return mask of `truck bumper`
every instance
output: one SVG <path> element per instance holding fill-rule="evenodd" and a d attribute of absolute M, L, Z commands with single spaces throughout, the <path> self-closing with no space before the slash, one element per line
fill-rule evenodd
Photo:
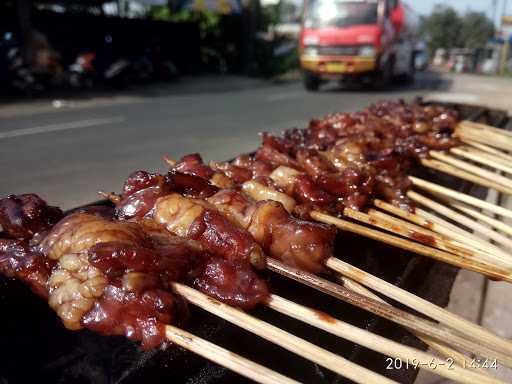
<path fill-rule="evenodd" d="M 340 78 L 351 75 L 363 75 L 372 73 L 376 71 L 378 66 L 376 58 L 363 57 L 357 56 L 344 57 L 334 56 L 324 57 L 326 56 L 310 56 L 302 55 L 300 59 L 302 69 L 313 73 L 322 78 Z"/>

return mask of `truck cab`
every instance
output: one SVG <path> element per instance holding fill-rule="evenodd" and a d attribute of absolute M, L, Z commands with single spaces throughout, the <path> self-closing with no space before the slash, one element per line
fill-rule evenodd
<path fill-rule="evenodd" d="M 414 73 L 414 42 L 411 25 L 414 12 L 400 0 L 306 0 L 300 35 L 300 60 L 305 88 L 311 91 L 317 91 L 321 83 L 329 80 L 365 82 L 382 85 L 386 85 L 396 76 L 412 77 Z"/>

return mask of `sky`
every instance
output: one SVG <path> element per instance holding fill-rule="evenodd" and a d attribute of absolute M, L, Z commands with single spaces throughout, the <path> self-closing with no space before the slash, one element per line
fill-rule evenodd
<path fill-rule="evenodd" d="M 451 6 L 461 13 L 463 13 L 469 10 L 476 11 L 484 11 L 491 19 L 493 14 L 493 0 L 447 0 L 443 1 L 437 0 L 405 0 L 411 7 L 421 14 L 429 14 L 435 5 L 438 4 L 443 3 Z M 503 10 L 504 4 L 507 3 L 507 13 L 512 15 L 512 0 L 495 0 L 496 4 L 496 15 L 495 22 L 498 26 Z"/>

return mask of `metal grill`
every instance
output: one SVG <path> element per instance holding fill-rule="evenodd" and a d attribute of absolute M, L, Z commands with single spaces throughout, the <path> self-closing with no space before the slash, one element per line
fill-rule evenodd
<path fill-rule="evenodd" d="M 233 373 L 210 363 L 199 357 L 178 348 L 144 352 L 134 343 L 123 337 L 106 337 L 87 331 L 67 331 L 45 301 L 37 297 L 23 284 L 0 275 L 0 306 L 3 314 L 0 318 L 0 345 L 8 347 L 0 349 L 0 383 L 50 382 L 55 383 L 162 383 L 213 384 L 244 383 L 248 381 Z M 338 241 L 336 255 L 365 270 L 441 306 L 446 306 L 457 272 L 456 268 L 354 235 L 344 234 Z M 347 381 L 324 369 L 192 306 L 192 321 L 186 326 L 191 332 L 301 381 L 314 384 L 343 383 Z M 404 344 L 425 349 L 425 345 L 401 327 L 289 280 L 269 273 L 267 277 L 273 292 L 305 305 L 322 310 L 353 324 Z M 402 383 L 412 383 L 418 372 L 412 369 L 389 370 L 384 356 L 330 335 L 262 307 L 251 313 L 261 318 L 369 368 Z M 462 117 L 504 127 L 509 121 L 505 112 L 461 105 L 449 105 L 461 112 Z M 426 170 L 422 175 L 464 192 L 481 195 L 486 191 Z"/>

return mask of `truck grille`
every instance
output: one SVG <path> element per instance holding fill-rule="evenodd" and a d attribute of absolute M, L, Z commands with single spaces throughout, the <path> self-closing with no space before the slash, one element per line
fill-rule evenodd
<path fill-rule="evenodd" d="M 322 55 L 329 56 L 329 55 L 336 56 L 354 56 L 358 55 L 359 47 L 357 46 L 318 46 L 316 47 L 317 49 L 318 55 Z"/>

